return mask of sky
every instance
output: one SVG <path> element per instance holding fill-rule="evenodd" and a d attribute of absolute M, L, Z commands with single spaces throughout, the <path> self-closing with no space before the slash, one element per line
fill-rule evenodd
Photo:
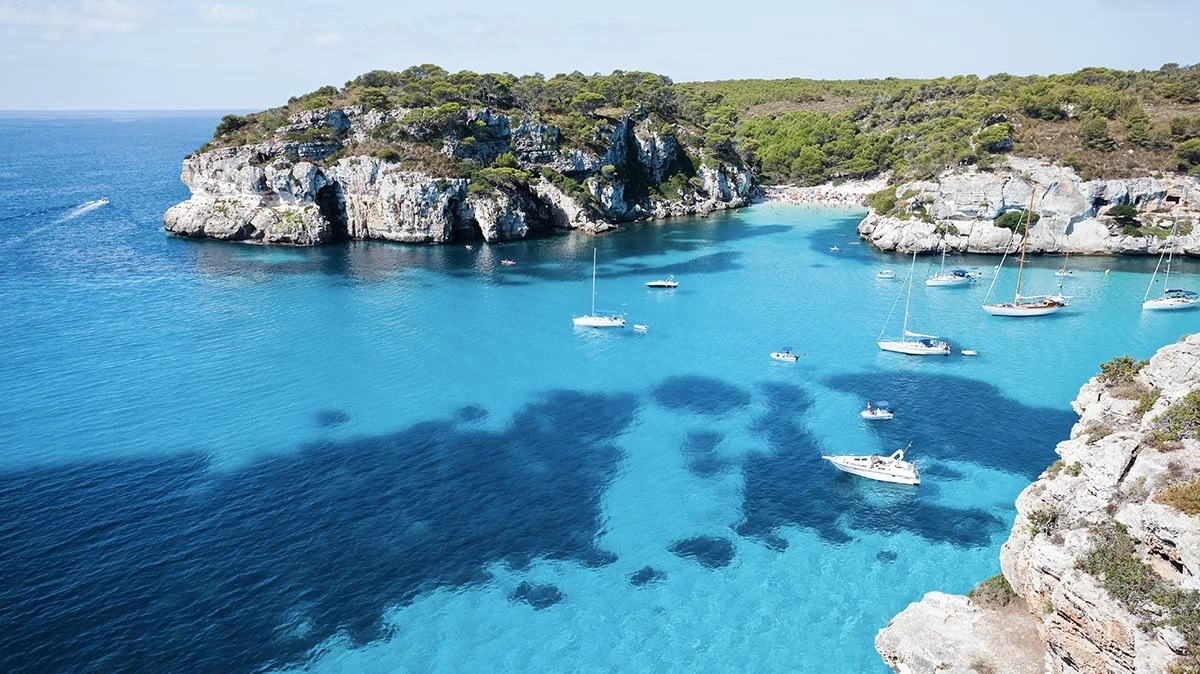
<path fill-rule="evenodd" d="M 51 110 L 92 109 L 194 109 L 243 111 L 267 108 L 327 84 L 341 85 L 365 71 L 434 63 L 450 70 L 527 73 L 654 71 L 680 81 L 744 78 L 862 78 L 1061 73 L 1092 66 L 1139 70 L 1200 62 L 1200 2 L 1189 0 L 809 0 L 656 3 L 649 0 L 424 1 L 234 0 L 213 3 L 178 0 L 0 0 L 0 109 Z"/>

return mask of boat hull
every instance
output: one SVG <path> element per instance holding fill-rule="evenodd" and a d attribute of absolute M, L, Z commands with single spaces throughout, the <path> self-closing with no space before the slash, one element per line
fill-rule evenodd
<path fill-rule="evenodd" d="M 869 457 L 847 456 L 822 456 L 839 470 L 846 473 L 878 481 L 897 484 L 914 485 L 920 485 L 919 474 L 915 467 L 906 463 L 906 467 L 897 469 L 889 463 L 889 469 L 875 468 L 870 465 Z M 885 458 L 880 462 L 888 462 Z"/>
<path fill-rule="evenodd" d="M 1007 304 L 985 304 L 981 307 L 989 314 L 995 316 L 1022 317 L 1029 317 L 1046 315 L 1055 313 L 1061 310 L 1064 306 L 1059 304 L 1039 305 L 1018 305 L 1006 303 Z"/>
<path fill-rule="evenodd" d="M 1179 310 L 1188 309 L 1200 306 L 1200 299 L 1193 300 L 1168 298 L 1159 298 L 1157 299 L 1145 301 L 1142 306 L 1143 310 L 1164 311 Z"/>
<path fill-rule="evenodd" d="M 949 345 L 943 346 L 936 345 L 932 346 L 924 345 L 919 342 L 903 341 L 879 341 L 877 344 L 881 350 L 916 356 L 933 356 L 937 355 L 948 356 L 950 353 Z"/>
<path fill-rule="evenodd" d="M 968 285 L 974 280 L 968 276 L 956 276 L 947 275 L 945 276 L 936 276 L 926 279 L 925 284 L 929 287 L 955 287 Z"/>
<path fill-rule="evenodd" d="M 859 413 L 864 419 L 871 420 L 891 420 L 895 414 L 891 412 L 869 411 L 871 412 L 864 410 Z"/>
<path fill-rule="evenodd" d="M 771 358 L 779 361 L 788 362 L 797 362 L 798 356 L 794 354 L 788 353 L 777 353 L 779 352 L 770 354 Z"/>
<path fill-rule="evenodd" d="M 608 328 L 624 328 L 626 324 L 625 318 L 618 316 L 611 316 L 589 315 L 590 316 L 573 317 L 573 323 L 575 327 Z"/>
<path fill-rule="evenodd" d="M 678 283 L 674 282 L 648 282 L 644 285 L 649 288 L 666 289 L 673 289 L 678 287 Z"/>

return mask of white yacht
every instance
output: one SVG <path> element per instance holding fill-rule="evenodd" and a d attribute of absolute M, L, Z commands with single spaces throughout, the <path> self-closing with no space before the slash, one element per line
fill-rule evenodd
<path fill-rule="evenodd" d="M 596 248 L 594 251 L 592 289 L 592 309 L 589 315 L 573 317 L 573 323 L 575 327 L 612 328 L 625 328 L 626 322 L 623 314 L 611 313 L 597 313 L 595 306 L 596 266 L 597 262 L 596 255 Z"/>
<path fill-rule="evenodd" d="M 664 279 L 647 282 L 644 284 L 649 288 L 657 288 L 670 289 L 677 288 L 679 284 L 674 279 L 673 274 Z"/>
<path fill-rule="evenodd" d="M 932 355 L 950 355 L 951 349 L 950 343 L 935 336 L 908 331 L 913 276 L 915 269 L 916 252 L 914 251 L 913 258 L 907 283 L 907 295 L 904 320 L 900 340 L 883 340 L 883 331 L 879 336 L 877 344 L 881 350 L 917 356 Z M 885 321 L 884 332 L 887 328 L 887 321 Z"/>
<path fill-rule="evenodd" d="M 862 477 L 879 481 L 917 486 L 921 481 L 915 464 L 904 460 L 905 451 L 908 447 L 895 450 L 890 456 L 872 455 L 867 456 L 855 455 L 832 456 L 823 454 L 822 458 L 828 461 L 841 471 Z"/>

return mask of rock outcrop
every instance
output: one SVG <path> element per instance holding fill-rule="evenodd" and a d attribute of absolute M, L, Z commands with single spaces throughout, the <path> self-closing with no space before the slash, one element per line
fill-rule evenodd
<path fill-rule="evenodd" d="M 1025 158 L 1010 157 L 1005 165 L 989 172 L 972 168 L 948 170 L 935 181 L 906 183 L 895 188 L 896 208 L 884 215 L 872 210 L 858 227 L 858 234 L 881 250 L 932 252 L 944 249 L 955 252 L 990 253 L 1016 252 L 1021 242 L 1020 235 L 992 223 L 1000 214 L 1027 209 L 1033 195 L 1033 211 L 1041 217 L 1031 229 L 1027 250 L 1032 253 L 1113 254 L 1158 254 L 1165 243 L 1175 213 L 1179 212 L 1180 224 L 1177 252 L 1200 256 L 1200 180 L 1184 177 L 1084 181 L 1070 168 Z M 1128 204 L 1137 210 L 1137 228 L 1129 228 L 1130 221 L 1106 215 L 1110 207 Z"/>
<path fill-rule="evenodd" d="M 1044 671 L 1055 673 L 1099 673 L 1161 674 L 1184 658 L 1195 667 L 1197 655 L 1182 633 L 1196 634 L 1195 616 L 1162 606 L 1163 597 L 1175 596 L 1182 606 L 1195 607 L 1200 594 L 1200 521 L 1161 501 L 1165 488 L 1200 487 L 1200 442 L 1187 436 L 1167 441 L 1163 435 L 1167 410 L 1190 409 L 1189 393 L 1200 390 L 1200 333 L 1160 350 L 1131 380 L 1115 385 L 1092 378 L 1072 404 L 1081 419 L 1056 450 L 1061 458 L 1018 496 L 1016 522 L 1001 552 L 1001 569 L 1036 631 L 1045 653 Z M 989 659 L 988 653 L 1029 653 L 1020 645 L 1030 629 L 999 630 L 987 625 L 970 599 L 931 593 L 893 619 L 875 640 L 877 648 L 894 671 L 915 674 L 938 671 L 1026 671 L 1010 667 L 1007 659 Z M 1101 546 L 1099 531 L 1118 531 L 1127 548 Z M 1117 598 L 1104 583 L 1124 583 L 1131 589 Z M 1096 570 L 1094 564 L 1112 564 L 1114 578 Z M 942 641 L 931 655 L 930 639 L 935 631 Z M 977 669 L 979 661 L 992 669 Z"/>
<path fill-rule="evenodd" d="M 559 128 L 534 118 L 517 119 L 491 109 L 467 109 L 455 123 L 411 119 L 406 109 L 364 111 L 360 105 L 339 109 L 293 113 L 282 126 L 257 142 L 196 152 L 184 160 L 182 177 L 193 197 L 166 211 L 164 229 L 176 235 L 251 242 L 314 245 L 342 239 L 370 239 L 417 243 L 440 243 L 481 238 L 490 242 L 518 239 L 560 228 L 602 232 L 629 221 L 704 213 L 749 204 L 754 184 L 749 169 L 703 157 L 679 138 L 691 133 L 679 127 L 652 127 L 648 120 L 630 116 L 598 125 L 594 142 L 586 148 L 564 146 Z M 384 152 L 379 157 L 356 153 L 395 135 L 451 160 L 486 167 L 509 152 L 517 163 L 510 173 L 475 180 L 439 175 L 436 161 L 416 162 Z"/>

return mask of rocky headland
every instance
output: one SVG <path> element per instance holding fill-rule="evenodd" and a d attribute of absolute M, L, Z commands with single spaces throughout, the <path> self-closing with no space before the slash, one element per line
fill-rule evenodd
<path fill-rule="evenodd" d="M 462 109 L 446 115 L 432 128 L 422 111 L 403 108 L 370 109 L 357 105 L 340 108 L 291 112 L 282 124 L 253 141 L 203 149 L 184 158 L 182 178 L 193 196 L 168 210 L 163 218 L 166 231 L 183 236 L 247 242 L 311 245 L 349 239 L 428 243 L 482 240 L 493 242 L 519 239 L 557 229 L 577 229 L 593 233 L 613 229 L 621 222 L 707 213 L 749 204 L 753 185 L 749 169 L 702 153 L 694 143 L 695 130 L 681 123 L 654 123 L 646 112 L 594 118 L 588 144 L 568 144 L 557 126 L 540 120 L 537 115 L 519 116 L 487 108 Z M 387 144 L 394 141 L 419 151 L 409 156 Z"/>
<path fill-rule="evenodd" d="M 1060 458 L 1018 496 L 1016 522 L 999 558 L 1003 574 L 984 583 L 969 598 L 932 592 L 894 618 L 876 637 L 876 647 L 892 670 L 907 674 L 942 673 L 1077 673 L 1183 674 L 1200 671 L 1200 493 L 1200 333 L 1163 348 L 1146 363 L 1123 357 L 1104 364 L 1100 375 L 1087 382 L 1072 405 L 1081 419 L 1056 450 Z"/>
<path fill-rule="evenodd" d="M 858 227 L 859 236 L 884 251 L 953 252 L 995 254 L 1016 252 L 1021 244 L 1021 226 L 1015 230 L 996 225 L 996 219 L 1009 212 L 1022 212 L 1029 208 L 1031 197 L 1036 220 L 1029 233 L 1028 248 L 1029 253 L 1101 255 L 1132 254 L 1158 254 L 1168 240 L 1174 217 L 1180 216 L 1176 252 L 1200 256 L 1200 179 L 1182 176 L 1083 181 L 1071 168 L 1035 159 L 1012 156 L 993 169 L 954 168 L 940 174 L 936 180 L 903 183 L 871 199 L 872 209 Z"/>

